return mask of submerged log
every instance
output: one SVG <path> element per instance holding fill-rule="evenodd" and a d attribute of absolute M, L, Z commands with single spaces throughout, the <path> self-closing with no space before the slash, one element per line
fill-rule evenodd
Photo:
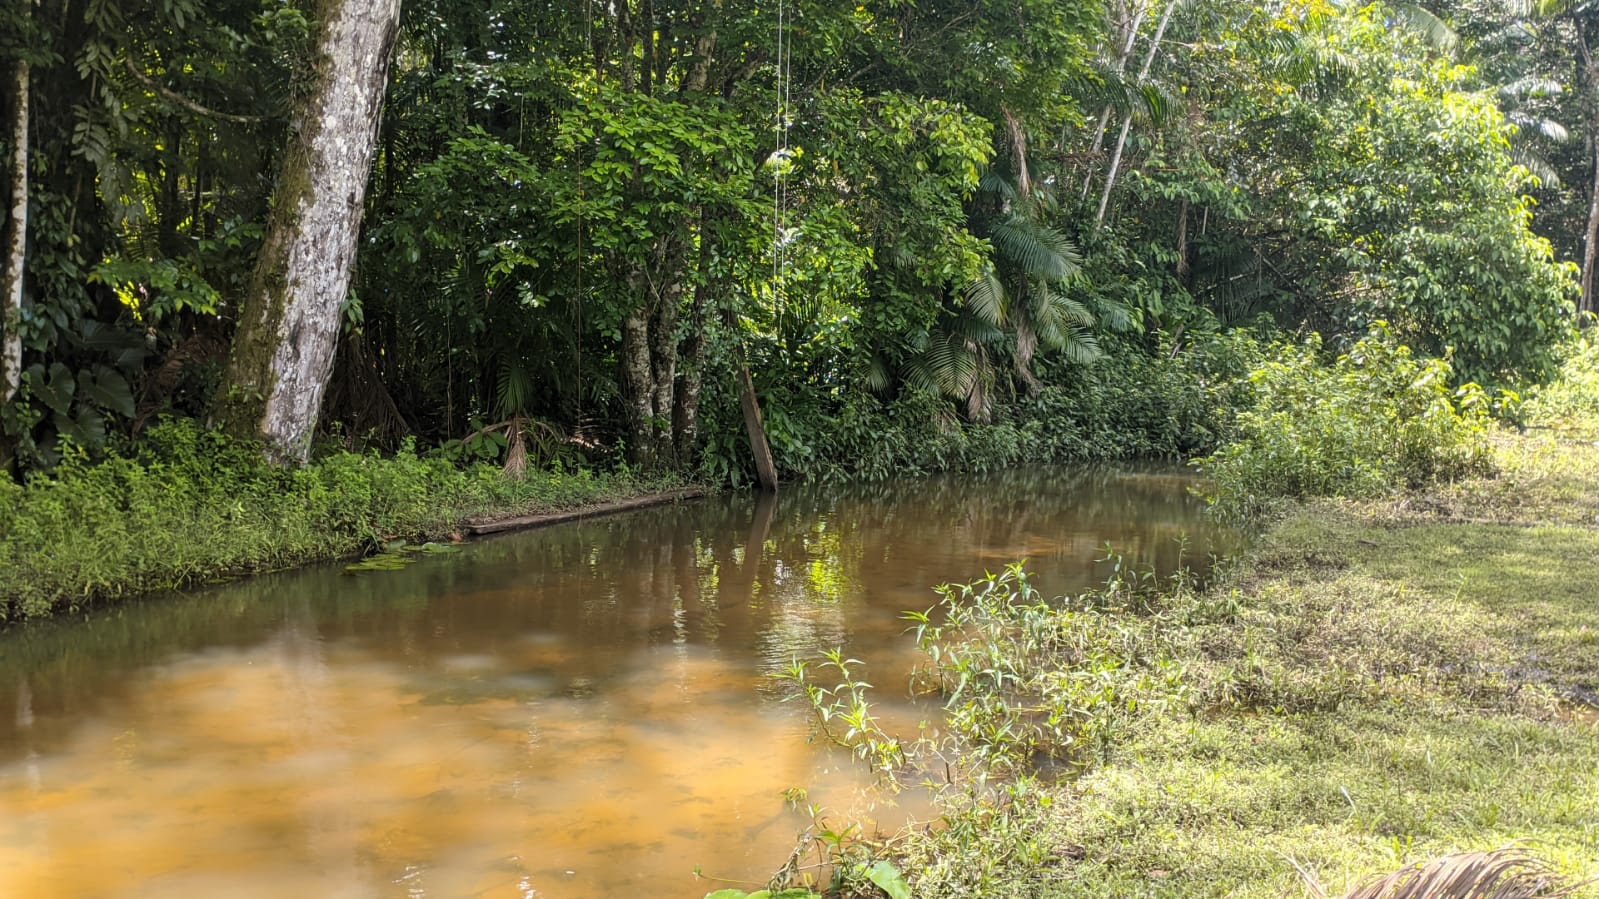
<path fill-rule="evenodd" d="M 595 517 L 702 497 L 706 492 L 704 488 L 692 487 L 679 490 L 660 493 L 562 511 L 505 518 L 468 521 L 462 530 L 476 536 L 542 527 L 580 519 Z"/>

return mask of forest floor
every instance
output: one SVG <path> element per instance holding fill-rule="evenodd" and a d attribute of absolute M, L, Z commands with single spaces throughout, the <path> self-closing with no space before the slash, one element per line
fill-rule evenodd
<path fill-rule="evenodd" d="M 1007 814 L 973 822 L 954 815 L 946 828 L 913 840 L 901 862 L 922 896 L 1267 897 L 1337 895 L 1377 873 L 1444 853 L 1519 844 L 1573 880 L 1599 875 L 1599 428 L 1578 426 L 1494 436 L 1497 475 L 1376 502 L 1321 502 L 1299 508 L 1272 524 L 1219 586 L 1167 595 L 1144 623 L 1128 623 L 1128 668 L 1177 665 L 1182 677 L 1165 702 L 1142 702 L 1119 723 L 1121 739 L 1079 778 L 1010 800 Z M 1598 883 L 1575 894 L 1599 897 Z"/>

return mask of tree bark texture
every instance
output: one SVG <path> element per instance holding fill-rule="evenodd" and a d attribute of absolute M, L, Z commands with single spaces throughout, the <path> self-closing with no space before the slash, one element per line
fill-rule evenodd
<path fill-rule="evenodd" d="M 279 461 L 301 461 L 306 457 L 334 360 L 342 305 L 348 289 L 383 102 L 391 51 L 399 20 L 400 0 L 320 0 L 318 52 L 313 85 L 297 114 L 276 192 L 270 225 L 245 298 L 227 374 L 218 399 L 218 418 L 232 433 L 264 439 L 270 456 Z"/>
<path fill-rule="evenodd" d="M 15 395 L 20 385 L 21 365 L 21 345 L 20 326 L 25 272 L 28 208 L 29 120 L 30 67 L 24 58 L 16 62 L 11 109 L 13 147 L 8 236 L 4 271 L 0 278 L 0 372 L 0 403 L 9 402 Z"/>

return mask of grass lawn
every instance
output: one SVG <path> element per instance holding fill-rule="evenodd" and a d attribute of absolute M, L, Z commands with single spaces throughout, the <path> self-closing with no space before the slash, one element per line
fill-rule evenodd
<path fill-rule="evenodd" d="M 1001 812 L 963 812 L 904 846 L 902 864 L 922 897 L 1277 897 L 1314 895 L 1309 879 L 1336 896 L 1368 877 L 1440 854 L 1519 843 L 1573 880 L 1599 876 L 1599 475 L 1599 451 L 1590 434 L 1543 432 L 1495 437 L 1498 475 L 1410 496 L 1369 503 L 1326 502 L 1305 506 L 1271 526 L 1223 583 L 1206 591 L 1179 590 L 1127 625 L 1138 633 L 1126 658 L 1127 676 L 1158 663 L 1180 666 L 1182 677 L 1166 702 L 1143 702 L 1124 714 L 1120 739 L 1077 779 L 1016 793 Z M 1599 898 L 1599 884 L 1575 894 Z"/>

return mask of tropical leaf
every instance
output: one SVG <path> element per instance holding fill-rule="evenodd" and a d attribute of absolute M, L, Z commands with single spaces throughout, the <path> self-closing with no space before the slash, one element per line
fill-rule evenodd
<path fill-rule="evenodd" d="M 1023 216 L 1012 215 L 994 224 L 989 236 L 1002 265 L 1014 266 L 1027 277 L 1053 281 L 1062 281 L 1077 275 L 1081 269 L 1081 259 L 1075 247 L 1065 235 L 1054 229 Z"/>
<path fill-rule="evenodd" d="M 911 893 L 910 888 L 897 868 L 891 863 L 885 860 L 879 860 L 868 871 L 868 878 L 877 886 L 887 893 L 890 899 L 910 899 Z"/>
<path fill-rule="evenodd" d="M 1004 326 L 1007 316 L 1007 294 L 992 265 L 984 267 L 974 279 L 968 283 L 963 293 L 966 308 L 974 316 L 996 327 Z"/>
<path fill-rule="evenodd" d="M 125 378 L 113 369 L 105 366 L 95 366 L 94 378 L 82 377 L 80 381 L 80 390 L 88 398 L 103 407 L 117 413 L 125 418 L 132 418 L 135 413 L 135 401 L 131 390 Z"/>
<path fill-rule="evenodd" d="M 1453 52 L 1460 42 L 1457 34 L 1449 24 L 1434 13 L 1419 4 L 1413 3 L 1397 3 L 1392 6 L 1395 18 L 1399 23 L 1408 26 L 1409 30 L 1436 51 L 1447 54 Z"/>

